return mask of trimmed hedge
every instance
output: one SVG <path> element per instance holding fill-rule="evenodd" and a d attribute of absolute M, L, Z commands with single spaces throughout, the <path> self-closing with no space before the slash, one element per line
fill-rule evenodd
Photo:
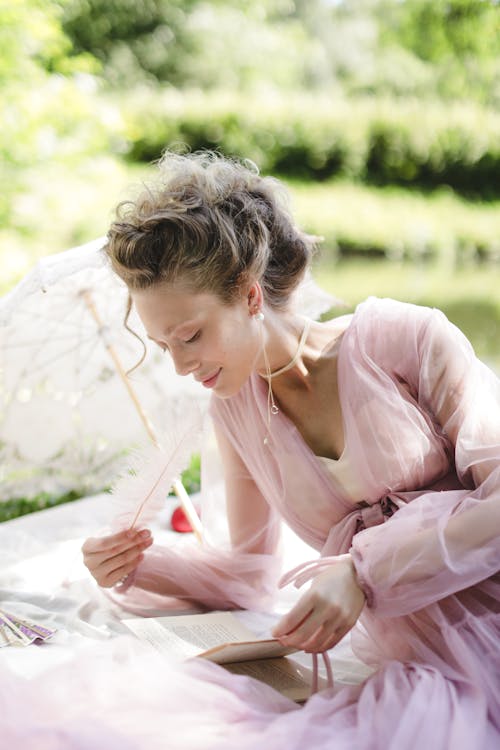
<path fill-rule="evenodd" d="M 0 522 L 7 521 L 34 512 L 42 510 L 62 504 L 74 501 L 83 497 L 85 493 L 73 490 L 58 496 L 43 492 L 29 498 L 21 497 L 3 501 L 0 501 Z"/>
<path fill-rule="evenodd" d="M 438 189 L 431 196 L 401 188 L 374 188 L 342 181 L 327 183 L 308 183 L 289 181 L 293 212 L 301 226 L 307 231 L 323 238 L 320 248 L 322 257 L 326 260 L 340 259 L 356 256 L 386 258 L 390 260 L 438 260 L 449 267 L 484 261 L 495 263 L 500 262 L 500 206 L 498 202 L 481 204 L 468 202 L 446 189 Z"/>
<path fill-rule="evenodd" d="M 57 495 L 43 492 L 31 497 L 19 497 L 6 500 L 0 502 L 0 523 L 28 514 L 80 499 L 86 495 L 85 491 L 81 490 L 71 490 L 63 494 Z M 201 481 L 201 460 L 199 454 L 193 454 L 191 458 L 190 464 L 182 474 L 182 482 L 188 494 L 193 494 L 200 491 Z M 103 487 L 102 492 L 108 491 L 109 488 Z M 170 494 L 174 494 L 173 490 Z"/>
<path fill-rule="evenodd" d="M 151 161 L 158 158 L 165 147 L 183 142 L 192 150 L 208 148 L 254 160 L 263 172 L 319 180 L 340 176 L 381 185 L 394 184 L 427 188 L 446 185 L 470 197 L 490 199 L 500 195 L 500 114 L 469 102 L 448 104 L 415 100 L 395 100 L 372 98 L 349 100 L 335 100 L 304 95 L 256 100 L 220 94 L 183 93 L 170 91 L 162 93 L 136 93 L 119 103 L 125 123 L 123 149 L 132 160 Z"/>

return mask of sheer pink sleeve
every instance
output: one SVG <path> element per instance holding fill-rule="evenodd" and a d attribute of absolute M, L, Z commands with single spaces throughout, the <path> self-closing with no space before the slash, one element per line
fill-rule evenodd
<path fill-rule="evenodd" d="M 362 531 L 354 537 L 351 551 L 359 578 L 372 610 L 383 616 L 396 616 L 409 613 L 491 577 L 500 570 L 500 384 L 492 372 L 477 359 L 467 338 L 439 312 L 407 306 L 408 310 L 394 318 L 390 336 L 386 336 L 389 359 L 397 358 L 399 372 L 414 393 L 420 407 L 440 426 L 454 448 L 455 470 L 464 489 L 422 493 L 397 512 L 388 523 Z M 408 461 L 412 459 L 410 447 Z"/>
<path fill-rule="evenodd" d="M 143 561 L 123 585 L 116 586 L 112 597 L 128 610 L 141 614 L 178 607 L 181 599 L 209 609 L 264 609 L 269 603 L 276 590 L 280 563 L 276 553 L 278 548 L 280 527 L 278 520 L 257 488 L 244 463 L 219 425 L 217 431 L 217 441 L 222 464 L 218 472 L 215 467 L 220 462 L 213 447 L 213 434 L 207 434 L 202 459 L 202 509 L 201 518 L 204 530 L 204 544 L 200 545 L 194 541 L 172 547 L 153 545 L 147 552 Z"/>

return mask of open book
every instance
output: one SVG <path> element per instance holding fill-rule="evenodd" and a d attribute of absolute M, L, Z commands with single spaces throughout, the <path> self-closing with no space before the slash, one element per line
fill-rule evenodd
<path fill-rule="evenodd" d="M 250 676 L 269 685 L 290 699 L 299 702 L 305 701 L 310 695 L 312 676 L 311 671 L 292 659 L 286 657 L 297 649 L 282 646 L 276 639 L 259 639 L 229 612 L 214 612 L 206 614 L 126 619 L 122 622 L 139 638 L 148 642 L 161 652 L 186 658 L 201 657 L 221 665 L 233 673 Z M 320 677 L 319 686 L 323 684 Z"/>

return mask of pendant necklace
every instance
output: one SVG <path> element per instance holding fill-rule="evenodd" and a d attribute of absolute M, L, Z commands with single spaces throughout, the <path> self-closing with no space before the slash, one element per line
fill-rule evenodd
<path fill-rule="evenodd" d="M 284 366 L 275 371 L 271 372 L 265 346 L 263 350 L 266 372 L 263 376 L 260 372 L 261 377 L 265 377 L 268 382 L 267 415 L 267 433 L 263 441 L 265 445 L 269 445 L 271 415 L 275 415 L 280 412 L 275 402 L 271 382 L 272 378 L 276 377 L 290 370 L 296 364 L 303 352 L 310 328 L 311 324 L 311 319 L 306 319 L 302 333 L 295 354 L 289 362 Z"/>

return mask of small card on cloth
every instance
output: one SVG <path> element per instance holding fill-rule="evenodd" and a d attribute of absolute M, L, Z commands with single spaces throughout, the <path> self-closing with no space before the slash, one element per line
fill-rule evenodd
<path fill-rule="evenodd" d="M 56 632 L 36 623 L 19 618 L 0 609 L 0 647 L 13 645 L 18 646 L 25 646 L 37 641 L 44 641 L 51 637 Z"/>

